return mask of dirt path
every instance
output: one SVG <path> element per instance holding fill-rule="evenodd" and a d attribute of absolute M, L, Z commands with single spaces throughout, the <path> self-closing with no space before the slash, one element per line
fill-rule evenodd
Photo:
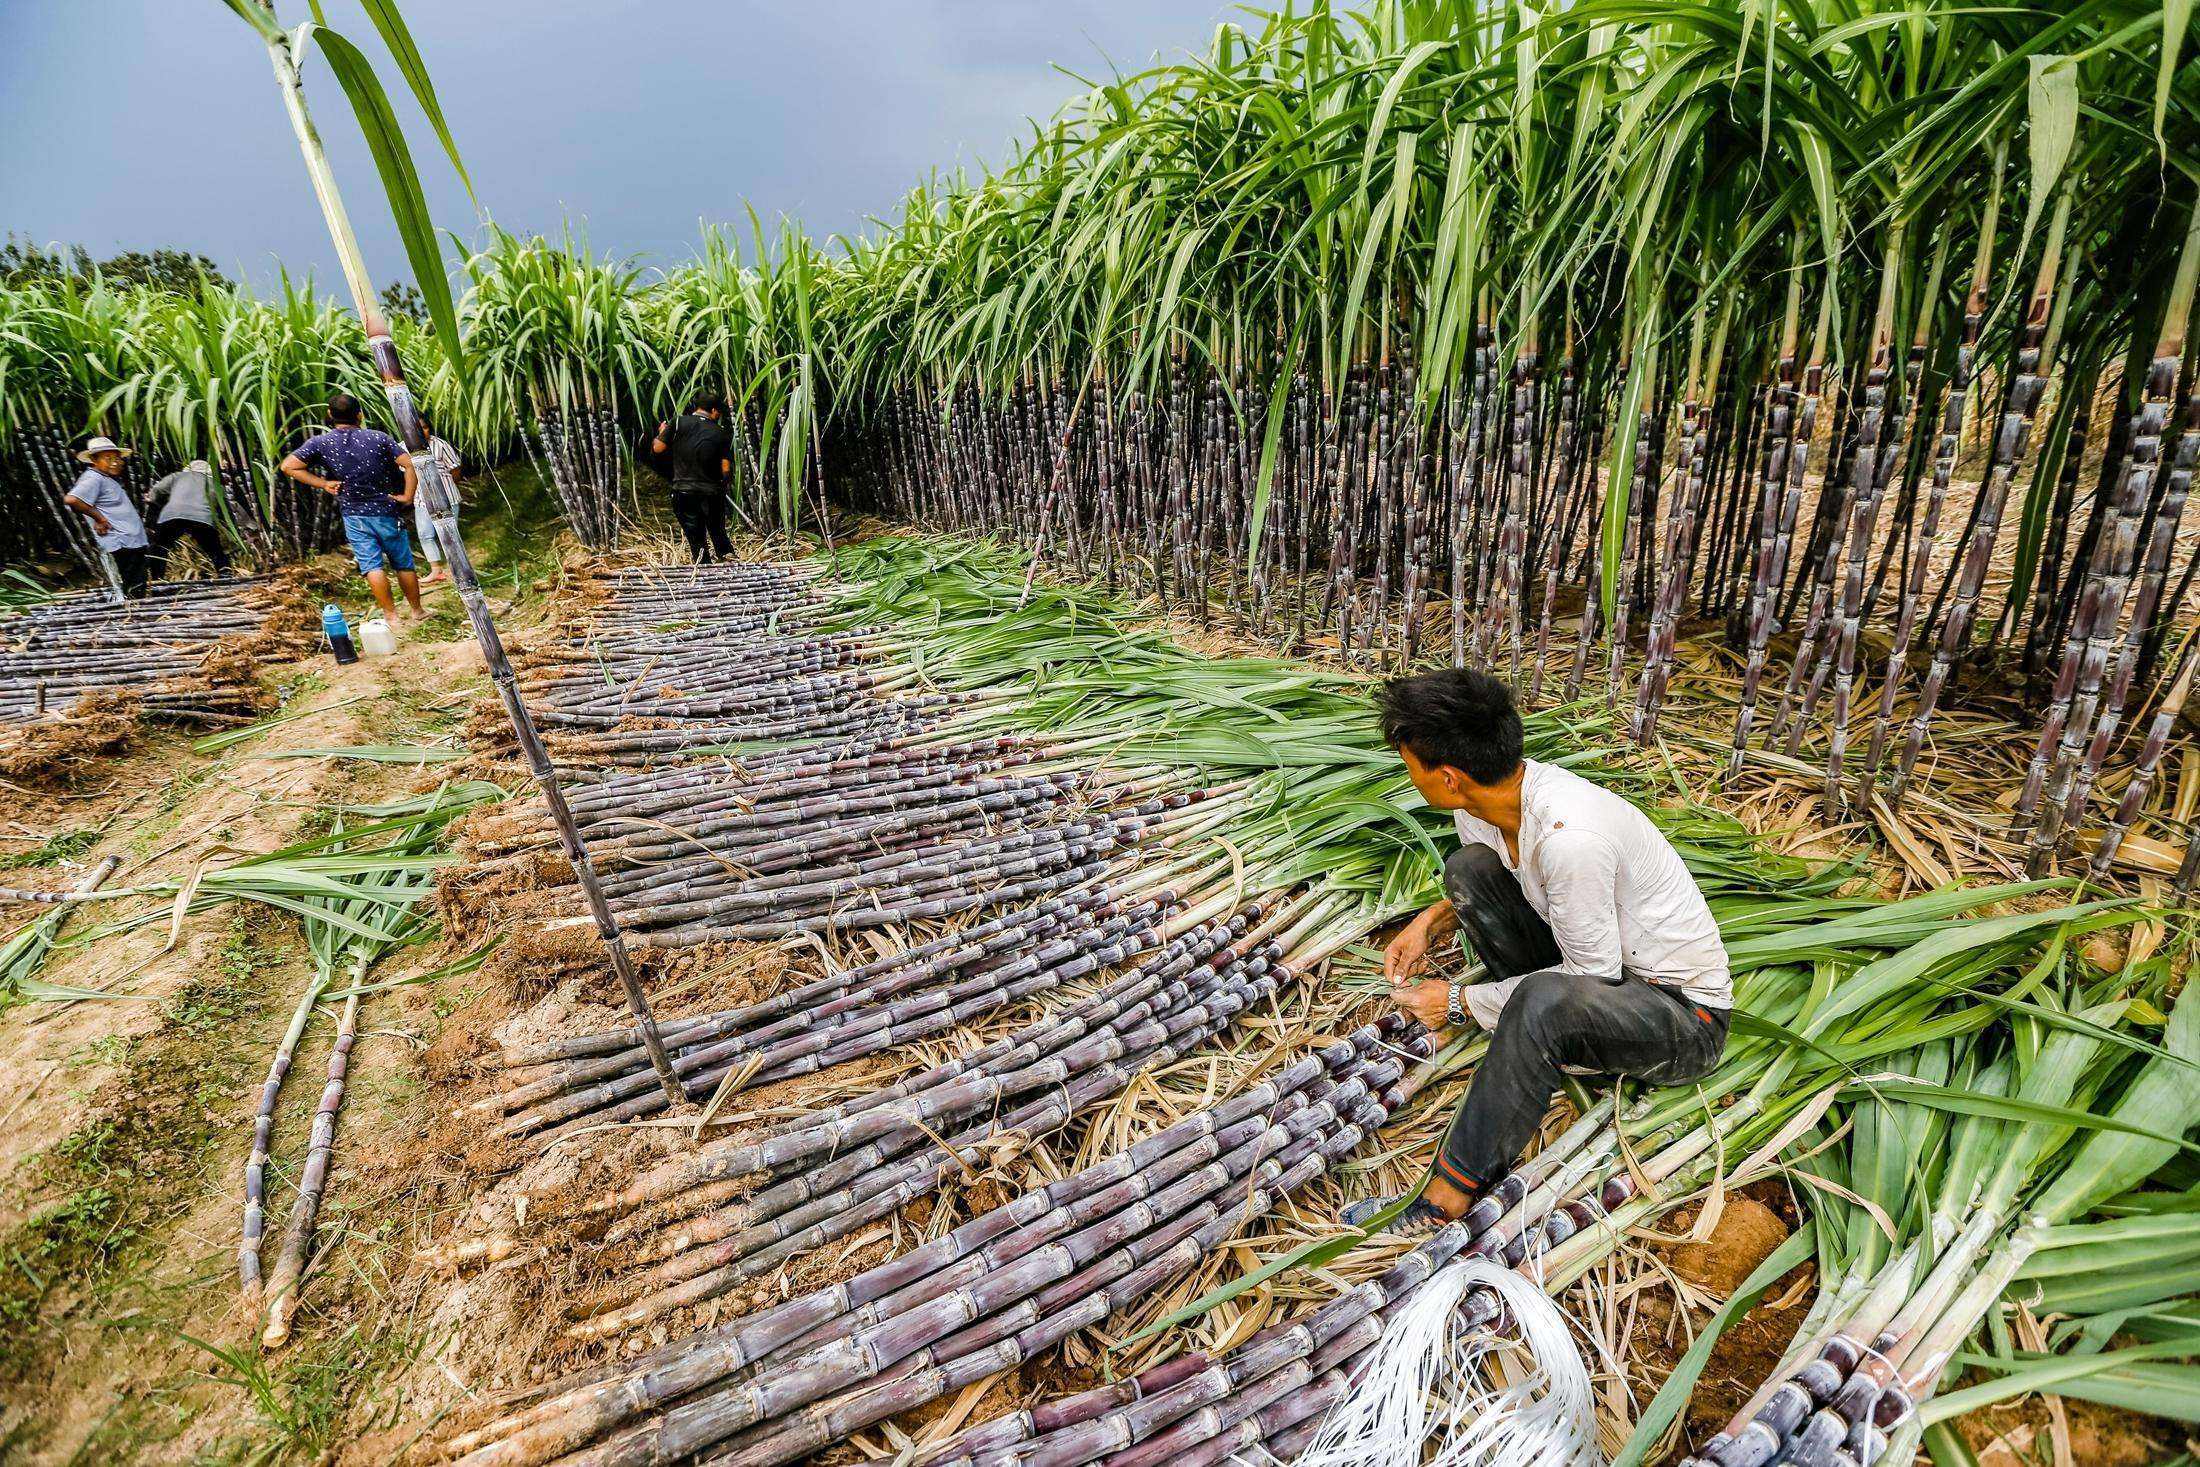
<path fill-rule="evenodd" d="M 296 918 L 256 905 L 230 902 L 184 919 L 172 943 L 166 922 L 56 950 L 41 978 L 124 996 L 65 1005 L 39 1001 L 0 1011 L 0 1460 L 45 1463 L 312 1460 L 331 1447 L 338 1425 L 370 1416 L 378 1370 L 417 1351 L 393 1251 L 438 1193 L 416 1152 L 434 1106 L 413 1059 L 467 993 L 447 985 L 394 987 L 365 1000 L 315 1267 L 292 1347 L 263 1361 L 240 1303 L 234 1260 L 241 1215 L 240 1181 L 258 1089 L 280 1033 L 312 970 Z M 298 718 L 212 755 L 168 734 L 101 768 L 101 785 L 52 793 L 0 792 L 0 848 L 20 885 L 62 886 L 77 879 L 69 865 L 120 855 L 115 885 L 186 876 L 193 863 L 270 850 L 320 832 L 333 805 L 390 799 L 438 783 L 443 768 L 282 753 L 379 745 L 449 745 L 486 683 L 448 592 L 397 655 L 338 668 L 324 655 L 266 671 Z M 270 1238 L 279 1237 L 329 1048 L 331 1020 L 322 1015 L 308 1032 L 282 1099 L 269 1201 Z M 439 961 L 431 946 L 396 952 L 373 975 L 384 980 L 426 970 Z M 147 902 L 133 898 L 74 915 L 64 934 L 80 935 Z"/>

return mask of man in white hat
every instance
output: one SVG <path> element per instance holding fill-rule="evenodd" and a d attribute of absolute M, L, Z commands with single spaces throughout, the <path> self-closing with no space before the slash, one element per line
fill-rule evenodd
<path fill-rule="evenodd" d="M 99 548 L 113 559 L 125 598 L 143 597 L 149 580 L 149 539 L 137 509 L 121 482 L 122 465 L 131 452 L 105 436 L 96 436 L 75 456 L 88 467 L 64 498 L 65 505 L 89 519 Z"/>
<path fill-rule="evenodd" d="M 215 525 L 212 508 L 213 472 L 206 460 L 195 459 L 178 471 L 155 482 L 147 495 L 147 509 L 155 514 L 152 536 L 156 560 L 165 576 L 172 551 L 178 542 L 188 537 L 208 559 L 217 574 L 227 573 L 230 562 Z"/>

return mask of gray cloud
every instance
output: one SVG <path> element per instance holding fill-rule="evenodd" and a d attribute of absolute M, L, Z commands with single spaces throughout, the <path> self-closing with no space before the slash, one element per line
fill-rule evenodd
<path fill-rule="evenodd" d="M 553 230 L 570 217 L 598 249 L 668 261 L 687 254 L 700 221 L 795 215 L 816 234 L 858 231 L 928 173 L 1003 158 L 1031 115 L 1047 115 L 1080 84 L 1054 67 L 1089 76 L 1199 49 L 1233 7 L 1222 0 L 839 0 L 706 4 L 683 0 L 414 0 L 405 7 L 485 207 L 507 228 Z M 0 212 L 0 227 L 44 241 L 81 242 L 98 254 L 166 245 L 199 250 L 242 277 L 266 285 L 279 263 L 332 284 L 334 267 L 258 40 L 214 0 L 0 0 Z M 406 273 L 368 158 L 333 79 L 316 66 L 308 87 L 377 279 Z M 475 215 L 422 125 L 412 130 L 438 223 L 466 235 Z M 330 19 L 378 58 L 382 51 L 355 0 L 333 0 Z M 304 17 L 303 4 L 282 0 L 286 21 Z"/>

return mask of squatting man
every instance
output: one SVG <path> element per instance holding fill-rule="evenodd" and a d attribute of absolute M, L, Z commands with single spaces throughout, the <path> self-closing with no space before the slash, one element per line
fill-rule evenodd
<path fill-rule="evenodd" d="M 1707 903 L 1677 852 L 1645 814 L 1624 798 L 1562 768 L 1523 758 L 1523 724 L 1506 685 L 1485 673 L 1449 670 L 1392 681 L 1379 697 L 1383 733 L 1429 806 L 1453 812 L 1462 847 L 1444 866 L 1442 899 L 1415 918 L 1386 948 L 1385 973 L 1395 1003 L 1434 1032 L 1474 1024 L 1491 1033 L 1488 1049 L 1444 1136 L 1421 1195 L 1393 1221 L 1403 1231 L 1419 1230 L 1460 1216 L 1511 1168 L 1538 1129 L 1563 1072 L 1629 1076 L 1661 1086 L 1701 1077 L 1718 1063 L 1728 1034 L 1732 997 L 1728 959 Z M 1487 972 L 1481 983 L 1420 976 L 1432 949 L 1454 931 Z M 1399 1198 L 1358 1202 L 1344 1212 L 1345 1222 L 1364 1226 Z"/>

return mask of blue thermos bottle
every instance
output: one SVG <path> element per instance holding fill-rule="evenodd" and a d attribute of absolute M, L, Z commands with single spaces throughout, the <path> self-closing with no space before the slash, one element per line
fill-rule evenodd
<path fill-rule="evenodd" d="M 358 655 L 349 632 L 347 623 L 340 609 L 333 603 L 324 606 L 323 619 L 324 630 L 338 664 L 348 664 L 358 660 Z"/>

